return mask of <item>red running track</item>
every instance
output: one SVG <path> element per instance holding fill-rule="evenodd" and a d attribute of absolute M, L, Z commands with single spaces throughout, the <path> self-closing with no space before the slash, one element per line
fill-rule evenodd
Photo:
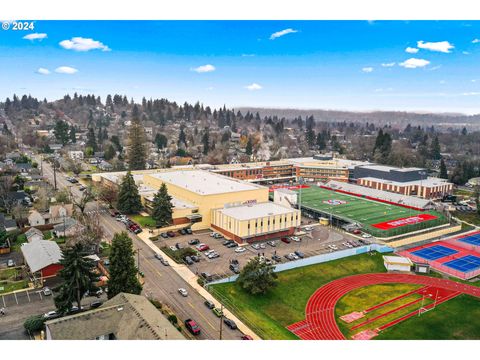
<path fill-rule="evenodd" d="M 317 340 L 345 340 L 345 337 L 340 330 L 335 319 L 335 305 L 344 295 L 355 289 L 371 285 L 390 283 L 404 283 L 421 285 L 426 286 L 432 286 L 470 295 L 480 297 L 480 288 L 450 280 L 417 275 L 407 274 L 372 273 L 368 274 L 355 275 L 338 279 L 326 284 L 315 291 L 308 301 L 306 307 L 306 319 L 298 323 L 286 327 L 302 339 Z M 300 324 L 301 329 L 298 333 L 294 330 L 298 329 Z"/>

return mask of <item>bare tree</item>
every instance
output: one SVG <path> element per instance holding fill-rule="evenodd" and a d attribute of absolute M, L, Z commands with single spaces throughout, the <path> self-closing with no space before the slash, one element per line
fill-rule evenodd
<path fill-rule="evenodd" d="M 99 216 L 95 214 L 83 214 L 78 217 L 79 222 L 84 226 L 79 227 L 77 232 L 67 240 L 67 246 L 73 246 L 78 243 L 82 243 L 86 247 L 90 249 L 96 253 L 98 253 L 100 248 L 100 244 L 104 236 L 104 230 L 101 224 Z"/>
<path fill-rule="evenodd" d="M 2 176 L 0 182 L 0 198 L 1 204 L 4 208 L 7 213 L 11 212 L 14 205 L 14 202 L 10 195 L 11 190 L 14 182 L 14 177 L 9 175 L 5 175 L 7 176 Z"/>
<path fill-rule="evenodd" d="M 70 188 L 70 198 L 73 204 L 80 210 L 80 215 L 84 215 L 85 210 L 88 203 L 94 199 L 94 197 L 90 190 L 91 189 L 86 189 L 82 194 L 80 198 L 78 200 L 72 193 Z"/>
<path fill-rule="evenodd" d="M 29 212 L 27 208 L 19 203 L 18 203 L 12 208 L 11 212 L 13 217 L 14 217 L 18 224 L 21 228 L 25 226 L 25 225 L 28 221 L 28 214 Z"/>

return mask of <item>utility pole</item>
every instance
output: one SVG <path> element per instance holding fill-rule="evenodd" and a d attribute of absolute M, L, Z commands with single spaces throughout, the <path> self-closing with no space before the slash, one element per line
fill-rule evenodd
<path fill-rule="evenodd" d="M 219 340 L 222 340 L 223 321 L 223 316 L 224 318 L 223 311 L 223 304 L 221 304 L 221 312 L 220 321 L 220 325 Z"/>

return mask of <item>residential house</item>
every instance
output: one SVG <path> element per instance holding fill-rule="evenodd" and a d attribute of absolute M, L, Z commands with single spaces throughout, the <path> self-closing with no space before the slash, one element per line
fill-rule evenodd
<path fill-rule="evenodd" d="M 2 213 L 0 213 L 0 230 L 4 230 L 7 232 L 13 231 L 18 229 L 18 227 L 15 219 L 6 219 L 4 214 Z"/>
<path fill-rule="evenodd" d="M 26 230 L 25 235 L 29 243 L 33 241 L 42 240 L 44 240 L 43 232 L 34 227 L 32 227 L 27 231 Z"/>
<path fill-rule="evenodd" d="M 66 237 L 74 235 L 79 233 L 83 230 L 84 226 L 74 219 L 69 217 L 65 217 L 61 222 L 56 225 L 54 225 L 53 232 L 55 236 L 59 237 L 64 236 Z"/>
<path fill-rule="evenodd" d="M 53 277 L 64 267 L 59 263 L 62 258 L 62 253 L 59 246 L 55 241 L 47 240 L 37 240 L 31 242 L 22 244 L 21 248 L 20 248 L 30 272 L 34 277 L 42 279 Z"/>
<path fill-rule="evenodd" d="M 23 175 L 25 175 L 29 174 L 32 170 L 33 169 L 32 164 L 28 163 L 16 163 L 15 165 L 15 169 Z"/>
<path fill-rule="evenodd" d="M 84 155 L 83 151 L 69 151 L 68 154 L 69 158 L 73 160 L 82 160 L 84 159 Z"/>
<path fill-rule="evenodd" d="M 29 215 L 28 217 L 28 221 L 29 225 L 33 227 L 34 226 L 45 225 L 46 223 L 46 221 L 43 215 L 41 214 L 36 210 L 32 210 Z"/>
<path fill-rule="evenodd" d="M 58 205 L 54 205 L 50 206 L 49 211 L 50 223 L 56 223 L 63 222 L 64 218 L 71 217 L 73 214 L 74 209 L 73 204 L 62 204 Z"/>
<path fill-rule="evenodd" d="M 46 340 L 187 340 L 145 296 L 124 293 L 120 293 L 106 302 L 98 308 L 48 321 L 45 323 L 46 329 Z"/>
<path fill-rule="evenodd" d="M 111 171 L 113 170 L 113 166 L 111 164 L 104 160 L 103 160 L 97 165 L 100 170 L 105 171 Z"/>

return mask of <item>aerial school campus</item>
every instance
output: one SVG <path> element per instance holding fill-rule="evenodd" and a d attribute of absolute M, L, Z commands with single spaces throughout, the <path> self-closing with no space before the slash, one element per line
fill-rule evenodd
<path fill-rule="evenodd" d="M 279 281 L 264 295 L 250 295 L 236 281 L 236 276 L 204 281 L 205 288 L 262 339 L 340 340 L 345 339 L 477 339 L 480 335 L 480 328 L 475 315 L 479 315 L 480 231 L 461 225 L 445 210 L 442 199 L 452 193 L 449 182 L 435 182 L 430 178 L 421 179 L 427 188 L 410 189 L 417 196 L 402 194 L 402 187 L 391 188 L 388 184 L 379 189 L 360 185 L 362 179 L 355 174 L 372 167 L 385 173 L 379 177 L 386 178 L 390 172 L 410 172 L 413 177 L 422 177 L 420 169 L 402 169 L 365 164 L 350 163 L 350 179 L 334 180 L 319 174 L 317 178 L 292 176 L 290 181 L 274 177 L 238 180 L 230 184 L 228 178 L 235 178 L 244 168 L 243 164 L 229 165 L 229 171 L 218 176 L 218 170 L 203 164 L 201 172 L 193 166 L 134 174 L 143 191 L 160 185 L 151 181 L 152 177 L 165 182 L 177 201 L 199 204 L 192 229 L 212 228 L 226 238 L 235 240 L 241 248 L 287 235 L 299 237 L 302 242 L 315 241 L 312 229 L 324 227 L 357 239 L 356 247 L 330 248 L 327 253 L 314 255 L 285 263 L 274 261 Z M 291 222 L 289 231 L 273 228 L 257 230 L 257 223 L 276 212 L 290 207 L 301 210 L 302 222 Z M 235 195 L 240 191 L 261 191 L 268 185 L 272 206 L 265 207 L 265 196 L 261 194 L 259 202 Z M 243 225 L 231 225 L 232 220 L 242 220 L 246 216 L 255 227 L 255 234 L 238 231 Z M 224 200 L 206 201 L 194 199 L 190 190 L 207 197 L 211 193 L 223 193 Z M 315 163 L 319 170 L 326 166 L 326 161 L 309 158 L 309 168 Z M 107 173 L 92 176 L 106 180 L 118 178 Z M 327 163 L 331 167 L 339 161 L 332 157 Z M 297 161 L 296 173 L 301 172 L 303 164 Z M 271 168 L 281 165 L 270 162 L 264 166 Z M 407 188 L 413 182 L 405 181 L 403 185 Z M 221 222 L 222 216 L 230 220 Z M 209 183 L 201 185 L 207 178 Z"/>

